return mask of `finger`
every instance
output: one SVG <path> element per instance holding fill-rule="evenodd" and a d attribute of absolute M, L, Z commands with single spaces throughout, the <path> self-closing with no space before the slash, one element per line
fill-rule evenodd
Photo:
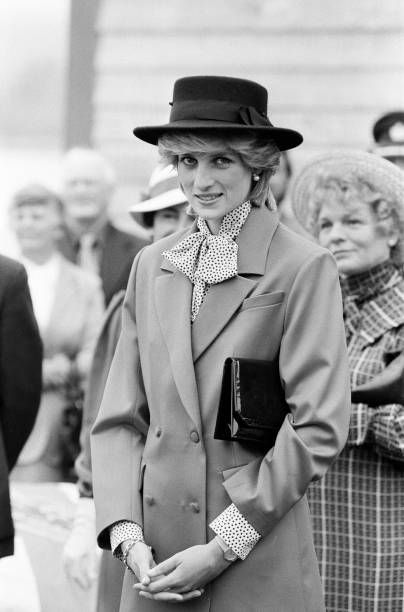
<path fill-rule="evenodd" d="M 196 589 L 192 591 L 190 591 L 181 595 L 182 598 L 181 601 L 186 601 L 200 597 L 203 593 L 203 589 Z"/>
<path fill-rule="evenodd" d="M 178 565 L 178 561 L 175 555 L 174 556 L 158 564 L 148 572 L 149 577 L 154 579 L 159 576 L 167 574 L 175 570 Z"/>
<path fill-rule="evenodd" d="M 150 593 L 155 593 L 168 590 L 175 591 L 179 585 L 178 580 L 178 576 L 175 571 L 167 576 L 162 577 L 152 581 L 147 585 L 143 583 L 136 583 L 133 587 L 137 590 L 144 590 Z"/>
<path fill-rule="evenodd" d="M 152 594 L 146 591 L 140 591 L 139 595 L 147 599 L 150 599 L 158 601 L 176 602 L 180 603 L 183 602 L 200 597 L 203 591 L 198 589 L 182 594 L 171 592 L 161 592 L 154 594 Z"/>

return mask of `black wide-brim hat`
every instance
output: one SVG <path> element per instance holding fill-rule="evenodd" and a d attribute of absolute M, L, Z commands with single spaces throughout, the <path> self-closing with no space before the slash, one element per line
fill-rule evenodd
<path fill-rule="evenodd" d="M 267 115 L 267 104 L 268 94 L 266 89 L 258 83 L 249 80 L 231 77 L 211 76 L 194 76 L 178 79 L 174 85 L 172 107 L 168 124 L 153 126 L 136 127 L 133 132 L 138 138 L 150 144 L 157 145 L 160 137 L 164 134 L 175 132 L 191 132 L 218 131 L 218 135 L 222 133 L 229 133 L 240 134 L 247 131 L 253 133 L 264 140 L 273 140 L 280 150 L 286 150 L 296 147 L 302 143 L 303 139 L 302 135 L 295 130 L 273 126 Z"/>

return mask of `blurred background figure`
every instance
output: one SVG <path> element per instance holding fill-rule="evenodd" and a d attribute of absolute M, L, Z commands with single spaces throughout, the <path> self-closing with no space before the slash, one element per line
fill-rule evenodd
<path fill-rule="evenodd" d="M 89 589 L 96 576 L 98 564 L 99 550 L 96 543 L 95 516 L 93 497 L 90 445 L 90 432 L 98 412 L 109 370 L 121 330 L 121 309 L 125 291 L 120 291 L 111 300 L 105 316 L 94 354 L 87 391 L 85 397 L 82 428 L 80 437 L 81 451 L 75 465 L 78 477 L 79 499 L 74 526 L 64 550 L 64 564 L 68 576 L 84 589 Z M 153 171 L 144 200 L 130 208 L 131 214 L 149 230 L 151 238 L 155 241 L 179 230 L 192 222 L 194 218 L 186 213 L 187 201 L 178 184 L 177 170 L 171 166 L 159 166 Z M 124 568 L 121 562 L 103 550 L 98 585 L 97 612 L 109 612 L 119 609 Z"/>
<path fill-rule="evenodd" d="M 20 452 L 32 429 L 38 409 L 41 395 L 41 380 L 42 346 L 32 307 L 28 286 L 26 273 L 21 264 L 0 255 L 0 603 L 1 610 L 16 610 L 19 585 L 12 582 L 13 566 L 6 557 L 14 554 L 14 530 L 11 509 L 9 487 L 9 474 L 13 468 Z M 31 602 L 36 596 L 35 586 L 31 584 Z"/>
<path fill-rule="evenodd" d="M 76 263 L 81 267 L 101 277 L 106 305 L 115 293 L 121 289 L 125 289 L 133 260 L 138 251 L 146 244 L 143 239 L 122 231 L 113 226 L 108 217 L 108 210 L 115 184 L 115 173 L 108 161 L 97 151 L 85 148 L 74 148 L 67 152 L 62 163 L 62 188 L 66 211 L 66 226 L 64 235 L 60 237 L 59 247 L 66 258 Z"/>
<path fill-rule="evenodd" d="M 70 459 L 63 434 L 63 420 L 72 403 L 80 398 L 88 373 L 95 341 L 100 328 L 104 309 L 102 292 L 99 278 L 67 261 L 56 249 L 64 221 L 63 204 L 56 194 L 41 185 L 29 185 L 16 193 L 12 201 L 10 212 L 11 224 L 21 251 L 21 260 L 26 268 L 34 309 L 44 346 L 43 373 L 43 390 L 40 409 L 33 429 L 21 453 L 12 474 L 14 480 L 37 482 L 42 481 L 60 481 L 66 478 L 66 462 Z"/>
<path fill-rule="evenodd" d="M 292 168 L 289 156 L 284 150 L 280 155 L 280 160 L 278 170 L 270 179 L 270 186 L 276 202 L 279 211 L 281 207 L 287 193 L 292 175 Z"/>
<path fill-rule="evenodd" d="M 150 236 L 153 242 L 165 237 L 185 227 L 191 223 L 194 218 L 187 213 L 187 201 L 184 194 L 179 186 L 177 170 L 172 166 L 162 166 L 160 165 L 155 168 L 150 178 L 148 189 L 144 195 L 144 199 L 131 207 L 130 212 L 134 218 L 140 222 L 150 232 Z"/>
<path fill-rule="evenodd" d="M 293 192 L 293 203 L 298 219 L 325 248 L 329 249 L 336 259 L 343 291 L 345 325 L 351 376 L 351 385 L 355 393 L 372 381 L 381 380 L 392 360 L 403 358 L 404 340 L 404 174 L 391 163 L 365 152 L 341 152 L 324 155 L 308 164 L 296 181 Z M 403 612 L 404 556 L 404 496 L 403 477 L 404 455 L 404 408 L 400 394 L 394 398 L 390 392 L 385 399 L 376 387 L 377 394 L 369 403 L 352 401 L 350 427 L 347 445 L 322 481 L 310 486 L 308 497 L 312 513 L 314 540 L 325 592 L 327 612 L 367 612 Z"/>
<path fill-rule="evenodd" d="M 0 255 L 0 558 L 13 554 L 13 539 L 14 533 L 11 515 L 8 485 L 8 476 L 13 467 L 24 444 L 32 429 L 39 406 L 41 387 L 42 345 L 34 316 L 25 272 L 21 264 Z"/>
<path fill-rule="evenodd" d="M 404 171 L 404 110 L 400 110 L 387 113 L 381 116 L 375 123 L 373 127 L 373 132 L 374 144 L 371 151 L 387 159 Z"/>

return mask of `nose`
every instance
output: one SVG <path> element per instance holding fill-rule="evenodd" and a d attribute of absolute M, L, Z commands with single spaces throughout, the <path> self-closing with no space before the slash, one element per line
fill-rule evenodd
<path fill-rule="evenodd" d="M 214 183 L 214 179 L 210 168 L 208 164 L 200 161 L 196 169 L 194 179 L 194 190 L 202 192 L 208 190 Z"/>
<path fill-rule="evenodd" d="M 330 244 L 332 244 L 339 243 L 345 239 L 345 234 L 343 226 L 341 223 L 334 223 L 328 233 L 328 240 Z"/>

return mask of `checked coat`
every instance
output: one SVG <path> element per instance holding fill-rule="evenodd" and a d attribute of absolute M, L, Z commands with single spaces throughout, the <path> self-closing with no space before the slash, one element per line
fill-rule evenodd
<path fill-rule="evenodd" d="M 389 405 L 372 408 L 364 404 L 353 404 L 348 442 L 340 456 L 321 482 L 310 486 L 308 494 L 313 519 L 314 539 L 324 586 L 327 611 L 362 612 L 403 612 L 404 557 L 404 407 L 400 405 Z M 404 280 L 402 274 L 389 261 L 349 279 L 343 284 L 345 319 L 352 387 L 356 387 L 367 382 L 380 372 L 396 355 L 404 350 Z"/>

